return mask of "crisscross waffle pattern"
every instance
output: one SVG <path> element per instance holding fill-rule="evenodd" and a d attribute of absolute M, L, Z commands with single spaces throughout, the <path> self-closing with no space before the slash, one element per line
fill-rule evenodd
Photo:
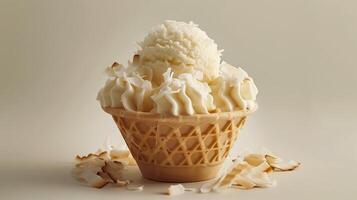
<path fill-rule="evenodd" d="M 200 116 L 196 118 L 192 116 L 188 118 L 171 118 L 169 120 L 155 116 L 150 117 L 137 115 L 130 115 L 126 112 L 108 112 L 112 114 L 113 118 L 120 130 L 132 154 L 138 163 L 143 163 L 151 165 L 169 167 L 207 166 L 222 163 L 227 156 L 235 141 L 239 132 L 245 121 L 246 115 L 241 114 L 229 115 L 220 118 L 219 114 L 208 114 L 211 115 L 217 115 L 217 117 L 208 116 L 207 120 L 205 116 Z"/>

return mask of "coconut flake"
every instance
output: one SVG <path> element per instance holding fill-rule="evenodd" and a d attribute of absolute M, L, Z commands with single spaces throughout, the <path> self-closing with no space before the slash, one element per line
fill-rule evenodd
<path fill-rule="evenodd" d="M 200 193 L 207 193 L 211 192 L 216 182 L 210 182 L 203 184 L 200 188 Z"/>
<path fill-rule="evenodd" d="M 264 187 L 262 188 L 275 187 L 276 185 L 276 181 L 271 179 L 266 172 L 256 172 L 255 174 L 254 172 L 251 178 L 252 180 L 256 185 L 256 187 Z"/>
<path fill-rule="evenodd" d="M 115 184 L 118 186 L 123 187 L 121 186 L 125 186 L 129 184 L 130 184 L 130 180 L 117 180 Z"/>
<path fill-rule="evenodd" d="M 300 163 L 296 161 L 291 160 L 289 161 L 285 161 L 278 157 L 274 155 L 269 155 L 269 154 L 265 156 L 265 157 L 270 166 L 272 167 L 274 171 L 291 171 L 299 167 Z"/>
<path fill-rule="evenodd" d="M 137 165 L 136 162 L 128 150 L 114 150 L 110 151 L 110 156 L 112 160 L 118 161 L 123 163 L 124 164 L 128 165 L 133 166 Z"/>
<path fill-rule="evenodd" d="M 113 150 L 107 149 L 110 151 L 99 151 L 96 153 L 91 153 L 87 155 L 83 156 L 76 155 L 75 159 L 76 163 L 75 167 L 72 171 L 72 175 L 79 181 L 83 183 L 87 184 L 93 187 L 100 188 L 109 183 L 113 183 L 118 186 L 124 186 L 129 184 L 131 182 L 128 180 L 123 180 L 122 176 L 122 172 L 125 166 L 129 165 L 133 165 L 134 161 L 129 151 L 121 150 Z"/>
<path fill-rule="evenodd" d="M 237 176 L 237 177 L 233 184 L 232 185 L 233 188 L 246 189 L 252 189 L 257 185 L 249 179 L 243 176 Z"/>
<path fill-rule="evenodd" d="M 81 156 L 77 155 L 75 158 L 75 161 L 80 162 L 81 162 L 95 158 L 99 157 L 98 156 L 97 154 L 93 154 L 91 153 L 85 156 Z"/>
<path fill-rule="evenodd" d="M 115 160 L 116 159 L 124 159 L 128 157 L 129 157 L 130 153 L 129 151 L 125 150 L 112 150 L 110 153 L 110 155 L 111 159 Z"/>
<path fill-rule="evenodd" d="M 185 191 L 190 192 L 197 192 L 197 189 L 195 188 L 185 188 Z"/>
<path fill-rule="evenodd" d="M 133 62 L 132 60 L 133 65 L 137 66 L 138 64 L 139 66 L 140 59 L 140 55 L 136 54 L 133 56 Z"/>
<path fill-rule="evenodd" d="M 254 167 L 252 168 L 246 169 L 237 177 L 235 185 L 240 185 L 241 187 L 245 187 L 245 189 L 251 189 L 252 187 L 252 185 L 254 185 L 253 187 L 261 187 L 265 188 L 267 187 L 271 187 L 275 186 L 275 181 L 271 180 L 266 172 L 262 171 L 262 168 Z M 249 184 L 250 181 L 250 186 Z"/>
<path fill-rule="evenodd" d="M 88 170 L 84 170 L 80 175 L 81 178 L 87 183 L 91 186 L 97 188 L 101 188 L 105 186 L 108 182 L 100 176 L 93 173 L 92 171 Z"/>
<path fill-rule="evenodd" d="M 106 173 L 102 171 L 98 171 L 100 172 L 97 172 L 97 175 L 101 177 L 109 183 L 114 183 L 110 176 Z"/>
<path fill-rule="evenodd" d="M 244 170 L 251 167 L 248 163 L 244 161 L 242 162 L 237 161 L 233 163 L 233 164 L 226 174 L 223 175 L 217 182 L 213 187 L 213 190 L 218 190 L 226 188 L 231 187 L 238 175 Z"/>
<path fill-rule="evenodd" d="M 295 161 L 284 161 L 280 158 L 270 153 L 268 154 L 251 154 L 244 155 L 243 162 L 240 157 L 236 158 L 230 168 L 216 181 L 204 184 L 200 189 L 200 193 L 207 193 L 213 190 L 219 190 L 224 189 L 230 187 L 244 189 L 251 189 L 255 187 L 260 187 L 264 188 L 276 186 L 276 181 L 271 179 L 267 173 L 278 171 L 286 171 L 293 170 L 301 164 Z"/>
<path fill-rule="evenodd" d="M 245 161 L 249 164 L 253 166 L 257 166 L 261 164 L 261 163 L 266 161 L 265 156 L 266 155 L 258 154 L 249 154 L 244 157 L 244 161 Z"/>
<path fill-rule="evenodd" d="M 110 158 L 109 153 L 107 151 L 103 151 L 105 152 L 102 152 L 98 154 L 98 158 L 105 160 L 109 160 Z"/>
<path fill-rule="evenodd" d="M 90 159 L 92 160 L 88 160 L 75 164 L 76 168 L 79 168 L 91 170 L 94 173 L 98 173 L 96 172 L 101 171 L 101 168 L 105 165 L 105 161 L 101 159 L 96 157 L 97 158 Z"/>
<path fill-rule="evenodd" d="M 255 167 L 256 170 L 258 171 L 265 172 L 269 173 L 273 171 L 272 167 L 271 167 L 267 161 L 263 161 L 263 162 L 256 166 Z"/>
<path fill-rule="evenodd" d="M 170 185 L 168 188 L 167 194 L 171 196 L 176 195 L 180 195 L 184 193 L 185 191 L 185 189 L 183 185 L 179 184 L 175 185 Z"/>
<path fill-rule="evenodd" d="M 101 168 L 104 173 L 108 174 L 108 175 L 112 180 L 115 184 L 116 183 L 122 179 L 122 170 L 124 169 L 124 165 L 122 163 L 115 161 L 107 161 L 104 166 Z"/>
<path fill-rule="evenodd" d="M 126 186 L 127 191 L 128 190 L 135 191 L 142 191 L 144 187 L 143 185 L 139 185 L 129 184 L 127 185 Z"/>

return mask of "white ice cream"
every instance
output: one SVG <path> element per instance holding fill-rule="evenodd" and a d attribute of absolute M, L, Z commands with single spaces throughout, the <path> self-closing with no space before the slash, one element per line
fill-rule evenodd
<path fill-rule="evenodd" d="M 231 111 L 239 109 L 244 110 L 248 110 L 255 109 L 257 105 L 256 102 L 256 95 L 258 94 L 258 90 L 253 81 L 243 69 L 234 67 L 226 63 L 222 63 L 220 69 L 220 76 L 209 84 L 212 90 L 212 94 L 214 98 L 214 102 L 217 107 L 221 111 Z"/>
<path fill-rule="evenodd" d="M 153 103 L 150 97 L 152 94 L 152 86 L 150 81 L 145 80 L 139 76 L 137 72 L 130 72 L 130 70 L 126 69 L 121 65 L 118 64 L 111 67 L 107 68 L 106 72 L 110 77 L 107 81 L 105 85 L 99 92 L 97 98 L 100 102 L 103 107 L 114 107 L 123 108 L 129 111 L 137 111 L 150 112 L 153 107 Z"/>
<path fill-rule="evenodd" d="M 213 40 L 208 37 L 206 33 L 199 28 L 198 25 L 193 24 L 192 22 L 188 23 L 172 21 L 165 21 L 164 23 L 154 28 L 145 38 L 140 44 L 140 49 L 137 53 L 140 57 L 139 61 L 141 66 L 148 66 L 153 69 L 153 82 L 160 84 L 163 80 L 161 75 L 166 72 L 168 68 L 172 68 L 175 76 L 177 76 L 183 73 L 191 73 L 197 70 L 203 73 L 205 82 L 215 79 L 218 75 L 219 67 L 221 59 L 221 50 L 218 50 L 217 44 Z"/>
<path fill-rule="evenodd" d="M 192 115 L 198 113 L 203 114 L 201 113 L 207 114 L 215 109 L 215 106 L 213 102 L 213 98 L 210 94 L 211 90 L 207 83 L 201 82 L 197 79 L 197 75 L 190 74 L 186 73 L 180 75 L 176 78 L 173 77 L 173 73 L 170 67 L 167 72 L 164 73 L 164 81 L 152 97 L 154 104 L 154 112 L 159 113 L 169 114 L 176 115 Z"/>
<path fill-rule="evenodd" d="M 116 64 L 106 70 L 109 78 L 105 85 L 100 91 L 97 98 L 103 107 L 111 107 L 122 108 L 129 111 L 135 111 L 159 113 L 165 115 L 182 115 L 205 114 L 215 112 L 226 112 L 236 110 L 248 110 L 256 108 L 256 96 L 258 91 L 253 81 L 244 70 L 240 68 L 236 68 L 224 62 L 221 65 L 221 51 L 217 47 L 213 40 L 209 38 L 205 32 L 198 28 L 198 26 L 192 23 L 188 23 L 172 21 L 166 21 L 165 23 L 157 27 L 145 37 L 144 41 L 140 43 L 140 48 L 134 57 L 133 61 L 126 67 L 122 65 Z"/>

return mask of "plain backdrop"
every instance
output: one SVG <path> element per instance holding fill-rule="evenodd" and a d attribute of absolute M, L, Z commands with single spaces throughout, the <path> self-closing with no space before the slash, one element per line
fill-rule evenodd
<path fill-rule="evenodd" d="M 244 68 L 254 79 L 260 91 L 258 96 L 259 110 L 251 116 L 238 139 L 233 153 L 266 148 L 283 157 L 302 161 L 302 167 L 298 174 L 284 182 L 281 191 L 277 187 L 274 194 L 285 194 L 288 198 L 319 197 L 333 198 L 357 196 L 353 189 L 353 178 L 357 178 L 357 135 L 356 131 L 357 119 L 357 3 L 353 1 L 325 0 L 303 0 L 295 1 L 277 0 L 229 1 L 189 0 L 173 1 L 162 0 L 138 1 L 72 1 L 36 0 L 30 1 L 0 0 L 0 163 L 1 173 L 10 174 L 4 169 L 11 168 L 12 174 L 19 174 L 24 164 L 40 166 L 44 163 L 70 163 L 75 155 L 92 152 L 101 147 L 107 136 L 117 146 L 124 143 L 110 116 L 102 111 L 96 99 L 97 92 L 105 82 L 104 68 L 116 61 L 126 64 L 138 47 L 137 42 L 141 40 L 151 28 L 167 19 L 197 23 L 224 50 L 222 59 L 233 65 Z M 7 191 L 7 198 L 16 197 L 14 193 Z M 57 189 L 59 194 L 64 194 L 66 190 Z M 269 199 L 271 193 L 267 192 L 263 194 Z M 9 175 L 8 180 L 18 180 Z"/>

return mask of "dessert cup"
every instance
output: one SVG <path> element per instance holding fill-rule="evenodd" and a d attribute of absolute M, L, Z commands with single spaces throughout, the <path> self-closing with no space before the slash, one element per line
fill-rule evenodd
<path fill-rule="evenodd" d="M 103 107 L 104 112 L 111 114 L 121 133 L 132 155 L 136 161 L 139 167 L 143 177 L 151 180 L 167 182 L 192 182 L 208 180 L 216 177 L 231 149 L 248 115 L 256 110 L 245 111 L 241 110 L 237 111 L 205 114 L 197 114 L 190 116 L 163 116 L 159 114 L 144 112 L 132 112 L 119 108 Z"/>

